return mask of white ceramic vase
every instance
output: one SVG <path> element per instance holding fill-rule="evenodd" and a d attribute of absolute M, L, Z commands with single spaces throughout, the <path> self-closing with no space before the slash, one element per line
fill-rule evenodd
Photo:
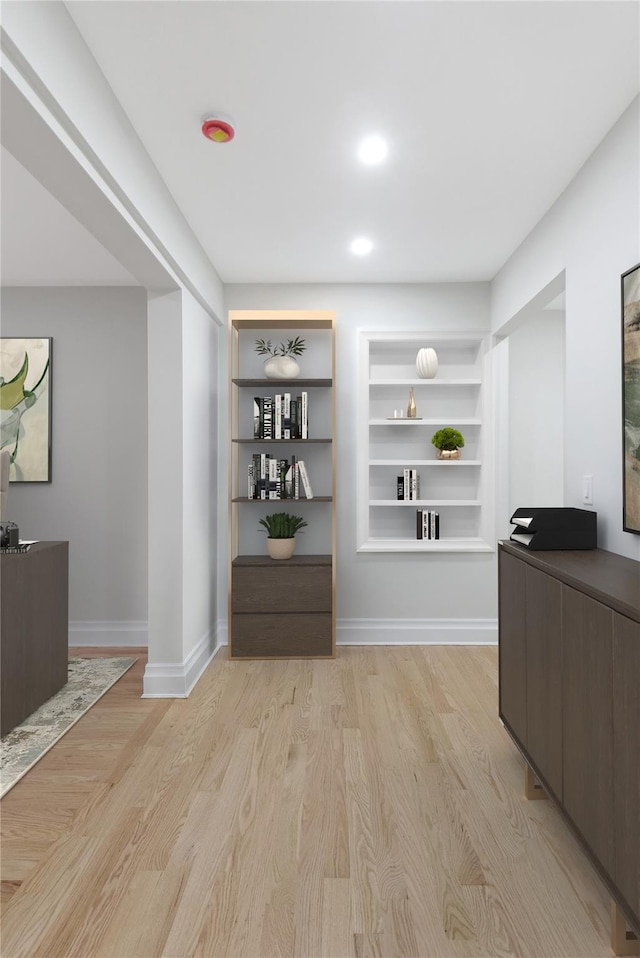
<path fill-rule="evenodd" d="M 291 356 L 284 356 L 278 355 L 272 357 L 265 361 L 264 366 L 264 373 L 267 378 L 283 380 L 293 379 L 299 376 L 300 372 L 300 368 L 296 360 Z"/>
<path fill-rule="evenodd" d="M 433 348 L 421 348 L 418 352 L 416 359 L 416 366 L 418 374 L 421 378 L 430 379 L 435 378 L 438 368 L 438 360 L 436 352 Z"/>
<path fill-rule="evenodd" d="M 267 537 L 267 547 L 269 556 L 273 559 L 283 560 L 291 558 L 295 549 L 295 537 L 289 538 L 275 538 Z"/>

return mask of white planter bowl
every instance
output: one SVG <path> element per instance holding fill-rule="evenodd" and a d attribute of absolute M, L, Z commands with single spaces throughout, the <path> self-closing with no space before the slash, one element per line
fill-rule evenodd
<path fill-rule="evenodd" d="M 269 556 L 273 559 L 283 560 L 291 558 L 295 549 L 295 537 L 289 538 L 275 538 L 267 537 L 267 547 Z"/>
<path fill-rule="evenodd" d="M 294 379 L 300 375 L 300 368 L 296 360 L 290 356 L 274 356 L 264 362 L 264 372 L 266 377 L 270 379 Z"/>

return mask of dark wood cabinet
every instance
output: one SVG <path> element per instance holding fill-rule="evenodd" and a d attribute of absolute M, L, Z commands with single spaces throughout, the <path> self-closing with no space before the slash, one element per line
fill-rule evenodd
<path fill-rule="evenodd" d="M 526 684 L 527 677 L 526 654 L 526 587 L 525 583 L 526 565 L 501 549 L 499 555 L 499 606 L 500 652 L 499 665 L 500 675 L 499 686 L 500 716 L 509 729 L 524 745 L 527 741 L 527 707 Z M 503 637 L 502 629 L 506 630 Z"/>
<path fill-rule="evenodd" d="M 579 552 L 530 552 L 515 543 L 503 542 L 499 550 L 500 715 L 509 734 L 583 846 L 631 927 L 640 932 L 640 563 L 602 550 Z"/>
<path fill-rule="evenodd" d="M 526 683 L 527 745 L 531 754 L 536 756 L 536 771 L 540 773 L 558 798 L 562 799 L 562 729 L 561 674 L 562 662 L 561 639 L 561 584 L 547 574 L 526 566 Z"/>
<path fill-rule="evenodd" d="M 612 611 L 605 606 L 574 589 L 563 586 L 562 637 L 565 666 L 563 670 L 563 762 L 564 784 L 563 804 L 576 827 L 587 841 L 609 876 L 614 879 L 612 748 L 613 726 L 613 696 L 612 673 L 613 660 Z"/>
<path fill-rule="evenodd" d="M 238 556 L 233 562 L 231 613 L 234 658 L 297 657 L 329 657 L 332 653 L 333 617 L 332 556 L 294 556 L 288 560 L 273 560 L 264 556 Z"/>
<path fill-rule="evenodd" d="M 613 619 L 613 742 L 612 764 L 614 772 L 612 777 L 615 830 L 615 881 L 625 899 L 640 915 L 640 623 L 614 612 Z"/>
<path fill-rule="evenodd" d="M 28 553 L 20 554 L 3 554 L 0 558 L 1 604 L 1 735 L 6 735 L 53 695 L 68 681 L 68 542 L 39 542 L 32 545 Z"/>

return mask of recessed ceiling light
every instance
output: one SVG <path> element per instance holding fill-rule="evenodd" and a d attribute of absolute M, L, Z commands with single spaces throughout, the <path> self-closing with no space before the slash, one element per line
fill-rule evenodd
<path fill-rule="evenodd" d="M 351 251 L 356 255 L 363 256 L 371 252 L 373 248 L 373 243 L 369 238 L 361 237 L 353 240 L 350 246 Z"/>
<path fill-rule="evenodd" d="M 358 150 L 358 156 L 363 163 L 369 165 L 373 165 L 381 163 L 386 157 L 388 150 L 386 142 L 380 136 L 375 135 L 365 138 L 361 143 Z"/>

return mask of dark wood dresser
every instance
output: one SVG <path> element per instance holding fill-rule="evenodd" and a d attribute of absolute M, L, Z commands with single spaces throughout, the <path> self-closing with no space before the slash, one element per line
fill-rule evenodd
<path fill-rule="evenodd" d="M 60 689 L 67 681 L 68 653 L 68 542 L 37 542 L 25 554 L 0 554 L 1 632 L 1 735 L 5 735 Z"/>
<path fill-rule="evenodd" d="M 231 613 L 234 658 L 295 657 L 332 657 L 334 653 L 333 644 L 332 555 L 294 556 L 288 560 L 274 560 L 265 556 L 242 555 L 233 560 L 233 574 L 231 600 Z"/>
<path fill-rule="evenodd" d="M 632 930 L 619 953 L 639 954 L 633 932 L 640 935 L 640 563 L 603 550 L 532 552 L 514 543 L 502 541 L 499 548 L 500 717 L 544 791 L 554 801 L 586 851 Z"/>

